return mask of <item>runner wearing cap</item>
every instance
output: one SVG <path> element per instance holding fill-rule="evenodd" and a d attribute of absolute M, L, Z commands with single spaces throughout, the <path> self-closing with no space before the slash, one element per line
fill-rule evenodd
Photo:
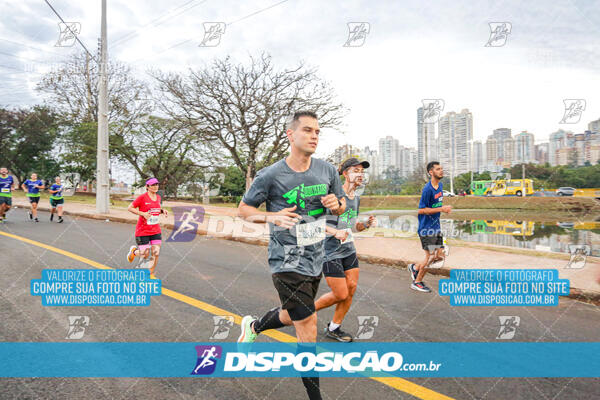
<path fill-rule="evenodd" d="M 325 255 L 323 267 L 323 274 L 331 291 L 323 295 L 315 302 L 316 311 L 336 304 L 333 320 L 328 323 L 325 332 L 326 336 L 342 342 L 351 342 L 353 336 L 341 330 L 341 324 L 351 305 L 358 281 L 359 275 L 359 266 L 352 231 L 359 232 L 376 225 L 376 219 L 371 215 L 366 223 L 357 222 L 359 210 L 360 198 L 355 192 L 356 188 L 363 185 L 364 179 L 364 169 L 369 168 L 370 164 L 366 161 L 360 161 L 355 158 L 350 158 L 341 164 L 339 172 L 345 179 L 343 186 L 346 202 L 346 208 L 343 214 L 328 219 L 328 224 L 334 231 L 334 235 L 327 237 L 325 241 Z M 345 238 L 341 234 L 348 234 Z"/>
<path fill-rule="evenodd" d="M 26 180 L 22 185 L 22 189 L 27 192 L 27 196 L 29 200 L 31 209 L 28 214 L 30 220 L 34 220 L 35 222 L 39 222 L 37 215 L 37 207 L 39 202 L 40 196 L 40 189 L 44 189 L 43 181 L 39 180 L 36 173 L 32 173 L 31 178 Z"/>
<path fill-rule="evenodd" d="M 135 238 L 137 246 L 131 246 L 127 256 L 127 260 L 132 263 L 136 256 L 140 256 L 145 260 L 152 262 L 150 269 L 151 278 L 156 279 L 154 272 L 157 264 L 160 251 L 161 241 L 161 230 L 159 222 L 159 217 L 162 213 L 165 217 L 168 215 L 167 210 L 161 208 L 161 198 L 157 193 L 159 186 L 159 181 L 155 178 L 151 178 L 146 181 L 146 186 L 147 192 L 139 196 L 132 202 L 128 208 L 129 211 L 139 216 L 135 232 Z M 152 256 L 151 260 L 148 259 Z"/>
<path fill-rule="evenodd" d="M 62 194 L 63 186 L 61 183 L 61 178 L 56 176 L 55 183 L 49 188 L 50 196 L 50 200 L 51 210 L 50 221 L 53 221 L 54 213 L 57 212 L 58 214 L 58 223 L 62 223 L 64 221 L 62 217 L 63 213 L 63 209 L 64 199 Z"/>
<path fill-rule="evenodd" d="M 8 169 L 5 167 L 0 167 L 0 223 L 2 223 L 8 210 L 12 207 L 12 190 L 15 189 L 14 180 L 12 176 L 8 175 Z"/>
<path fill-rule="evenodd" d="M 443 206 L 443 189 L 441 181 L 443 177 L 443 169 L 439 162 L 433 161 L 428 163 L 427 167 L 427 171 L 431 178 L 423 189 L 419 205 L 418 216 L 418 233 L 425 255 L 424 261 L 417 265 L 413 264 L 408 264 L 408 269 L 411 275 L 412 280 L 411 289 L 424 292 L 431 292 L 431 289 L 426 286 L 423 280 L 429 266 L 435 261 L 443 259 L 443 238 L 440 223 L 440 212 L 450 213 L 452 208 L 450 205 Z"/>
<path fill-rule="evenodd" d="M 240 216 L 250 222 L 268 222 L 271 234 L 268 250 L 268 259 L 273 283 L 281 302 L 281 307 L 275 307 L 258 319 L 248 315 L 243 318 L 241 324 L 241 334 L 237 342 L 253 343 L 258 334 L 266 330 L 279 328 L 289 325 L 294 325 L 298 342 L 315 344 L 317 336 L 317 319 L 314 302 L 322 271 L 327 210 L 336 216 L 344 212 L 345 202 L 338 173 L 332 165 L 320 159 L 312 158 L 318 144 L 320 130 L 316 114 L 311 111 L 296 112 L 289 124 L 286 132 L 290 145 L 290 155 L 274 164 L 259 171 L 255 179 L 240 203 L 238 210 Z M 320 399 L 319 377 L 301 377 L 310 399 Z M 266 202 L 266 211 L 260 211 L 257 207 Z"/>

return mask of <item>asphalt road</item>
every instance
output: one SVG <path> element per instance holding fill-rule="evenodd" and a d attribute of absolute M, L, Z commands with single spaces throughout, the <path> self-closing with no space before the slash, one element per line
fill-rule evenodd
<path fill-rule="evenodd" d="M 496 341 L 500 326 L 498 316 L 517 315 L 521 320 L 513 341 L 598 341 L 599 307 L 562 298 L 558 307 L 450 307 L 447 297 L 437 296 L 438 276 L 429 276 L 426 280 L 435 293 L 423 294 L 410 290 L 408 272 L 394 268 L 362 263 L 358 292 L 344 324 L 345 330 L 356 334 L 359 316 L 376 316 L 380 319 L 371 341 L 442 342 L 457 341 Z M 153 297 L 150 307 L 42 307 L 39 298 L 30 296 L 29 281 L 40 276 L 43 268 L 93 268 L 87 264 L 23 241 L 0 235 L 0 341 L 37 342 L 67 342 L 68 315 L 88 315 L 91 321 L 81 342 L 194 342 L 209 341 L 214 327 L 211 313 L 167 296 Z M 272 285 L 266 261 L 266 248 L 231 241 L 199 237 L 189 243 L 164 243 L 157 272 L 165 287 L 239 315 L 260 314 L 279 303 Z M 5 399 L 63 399 L 67 398 L 122 399 L 305 399 L 304 389 L 298 378 L 238 378 L 234 379 L 202 378 L 33 378 L 21 379 L 5 378 L 1 380 L 0 398 Z M 420 378 L 407 380 L 432 391 L 418 397 L 368 378 L 321 378 L 324 399 L 394 399 L 435 398 L 437 393 L 456 399 L 509 399 L 514 400 L 553 399 L 586 400 L 600 396 L 600 378 Z M 127 251 L 133 243 L 134 225 L 66 217 L 65 224 L 49 223 L 48 213 L 40 212 L 40 223 L 27 221 L 24 209 L 12 210 L 0 230 L 68 251 L 113 268 L 129 267 L 125 259 Z M 319 312 L 319 332 L 332 315 L 332 309 Z M 240 331 L 236 324 L 225 341 L 234 341 Z M 261 335 L 258 340 L 269 341 L 275 339 Z M 319 293 L 328 290 L 323 280 Z M 287 327 L 283 332 L 294 335 L 293 329 Z M 163 231 L 163 240 L 169 232 Z"/>

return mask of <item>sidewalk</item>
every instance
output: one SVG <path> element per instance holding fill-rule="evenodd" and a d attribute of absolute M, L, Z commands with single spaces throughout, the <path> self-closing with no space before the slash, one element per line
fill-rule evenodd
<path fill-rule="evenodd" d="M 453 245 L 451 240 L 450 245 L 450 253 L 446 260 L 445 265 L 436 272 L 441 275 L 449 275 L 450 269 L 502 268 L 557 268 L 560 279 L 570 279 L 571 297 L 589 301 L 600 302 L 600 260 L 595 257 L 588 257 L 585 267 L 580 269 L 565 269 L 570 255 L 547 252 L 532 251 L 507 247 L 464 243 Z M 259 245 L 266 245 L 268 241 L 268 233 L 263 225 L 249 223 L 236 218 L 237 208 L 199 205 L 205 209 L 205 218 L 198 230 L 198 234 Z M 388 265 L 399 268 L 405 268 L 408 263 L 421 261 L 423 253 L 420 243 L 416 238 L 362 237 L 359 233 L 356 237 L 356 245 L 359 259 L 365 262 Z M 65 214 L 94 219 L 136 224 L 138 217 L 130 213 L 126 209 L 113 207 L 110 214 L 102 215 L 96 214 L 95 206 L 81 203 L 70 203 L 66 198 Z M 161 226 L 168 229 L 173 229 L 174 221 L 172 213 L 166 218 L 161 218 Z M 28 207 L 27 199 L 13 198 L 13 206 Z M 181 206 L 194 206 L 190 203 L 165 201 L 164 205 L 168 207 Z M 40 203 L 39 210 L 49 211 L 49 205 Z"/>

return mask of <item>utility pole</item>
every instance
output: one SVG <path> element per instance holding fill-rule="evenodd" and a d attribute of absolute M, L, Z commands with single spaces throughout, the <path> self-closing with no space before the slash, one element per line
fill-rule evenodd
<path fill-rule="evenodd" d="M 453 181 L 454 175 L 454 161 L 451 161 L 450 166 L 451 164 L 450 179 L 450 192 L 454 194 Z"/>
<path fill-rule="evenodd" d="M 522 166 L 522 186 L 523 188 L 522 193 L 522 197 L 524 197 L 526 196 L 525 187 L 526 189 L 525 176 L 525 163 L 523 163 Z"/>
<path fill-rule="evenodd" d="M 473 175 L 473 169 L 471 169 L 470 174 L 470 182 L 469 189 L 471 189 L 472 191 Z M 467 192 L 468 194 L 468 191 Z"/>
<path fill-rule="evenodd" d="M 97 182 L 96 189 L 96 212 L 102 214 L 107 214 L 109 211 L 109 173 L 108 169 L 109 151 L 108 124 L 107 74 L 107 30 L 106 7 L 106 0 L 102 0 L 101 21 L 101 47 L 99 65 L 98 102 L 98 130 L 97 153 L 97 169 L 96 178 Z"/>

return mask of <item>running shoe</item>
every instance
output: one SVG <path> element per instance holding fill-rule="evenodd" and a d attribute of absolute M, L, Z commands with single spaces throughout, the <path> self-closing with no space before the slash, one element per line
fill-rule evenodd
<path fill-rule="evenodd" d="M 341 327 L 337 327 L 336 329 L 332 331 L 328 328 L 330 323 L 328 323 L 326 328 L 325 329 L 325 335 L 329 338 L 331 338 L 341 342 L 350 342 L 353 340 L 351 335 L 341 330 Z"/>
<path fill-rule="evenodd" d="M 37 216 L 34 220 L 36 223 L 40 221 L 38 219 Z"/>
<path fill-rule="evenodd" d="M 134 261 L 135 257 L 135 251 L 137 247 L 138 246 L 131 246 L 129 251 L 127 255 L 127 260 L 130 264 L 131 263 Z"/>
<path fill-rule="evenodd" d="M 408 264 L 407 268 L 411 275 L 413 281 L 417 279 L 418 272 L 415 267 L 415 264 L 413 263 L 409 264 Z"/>
<path fill-rule="evenodd" d="M 64 220 L 63 219 L 61 216 L 59 216 L 58 223 L 63 223 Z"/>
<path fill-rule="evenodd" d="M 241 322 L 241 333 L 237 341 L 239 343 L 253 343 L 258 335 L 258 334 L 253 332 L 252 328 L 252 324 L 256 319 L 249 315 L 244 316 Z"/>
<path fill-rule="evenodd" d="M 427 293 L 431 292 L 431 289 L 427 287 L 424 283 L 425 282 L 416 282 L 413 281 L 412 285 L 411 283 L 411 289 L 423 292 L 427 292 Z"/>
<path fill-rule="evenodd" d="M 50 221 L 52 222 L 54 217 L 54 213 L 51 213 L 50 217 Z"/>

